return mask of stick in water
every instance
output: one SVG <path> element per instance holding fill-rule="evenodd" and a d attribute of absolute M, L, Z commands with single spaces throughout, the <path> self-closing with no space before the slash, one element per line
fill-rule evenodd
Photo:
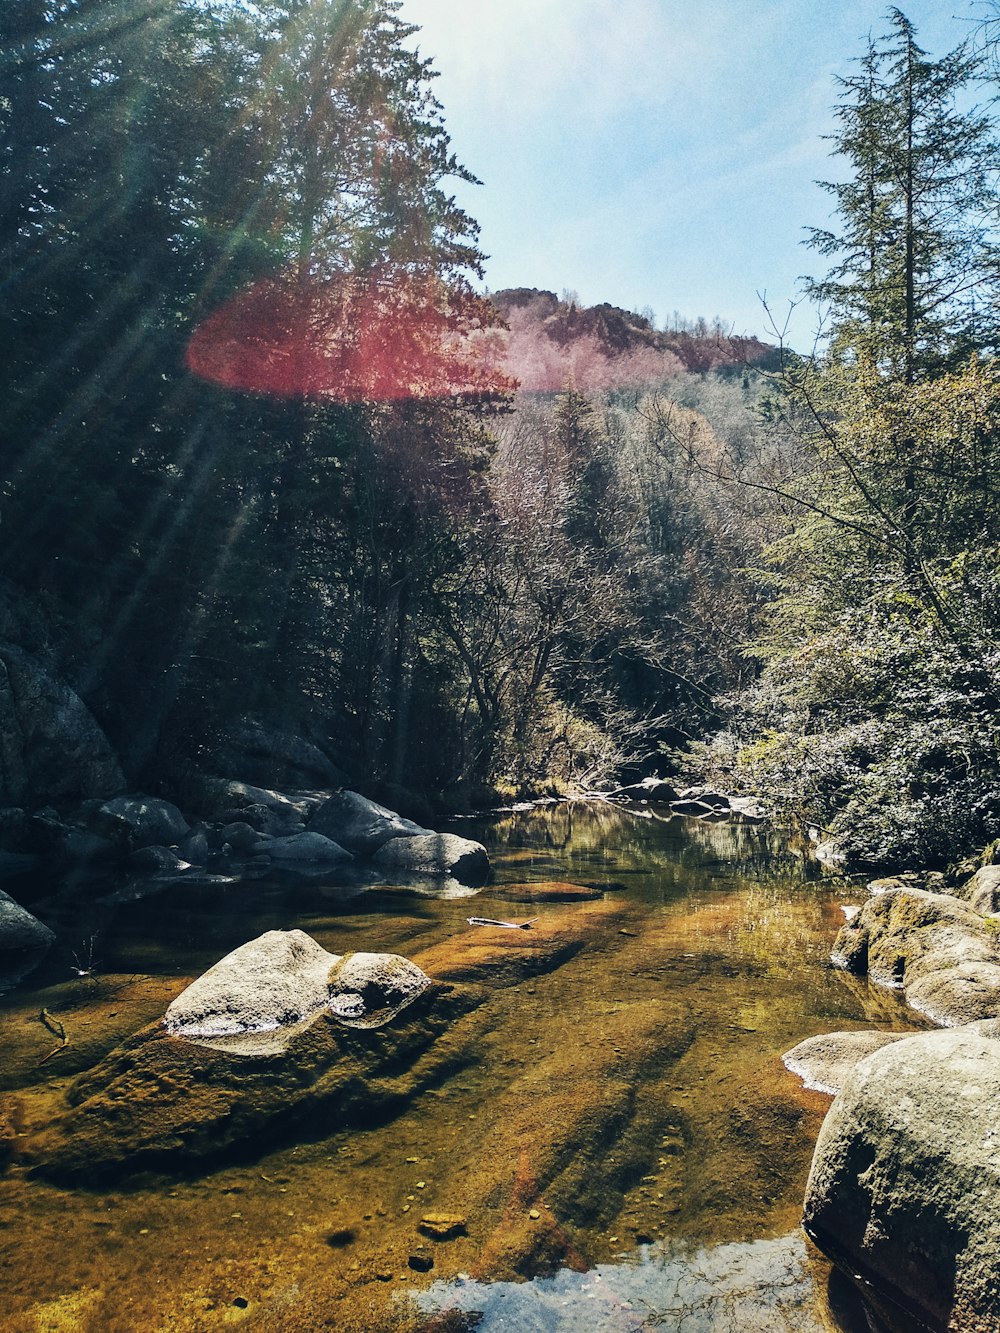
<path fill-rule="evenodd" d="M 516 922 L 504 921 L 478 917 L 471 917 L 467 919 L 470 925 L 479 926 L 488 926 L 512 929 L 529 929 L 534 921 L 536 921 L 540 918 L 532 918 L 524 922 Z"/>

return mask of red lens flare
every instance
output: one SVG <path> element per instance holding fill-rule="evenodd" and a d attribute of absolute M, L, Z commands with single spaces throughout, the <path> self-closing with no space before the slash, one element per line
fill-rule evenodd
<path fill-rule="evenodd" d="M 265 279 L 227 301 L 196 328 L 187 346 L 186 365 L 194 375 L 225 388 L 276 397 L 384 402 L 464 396 L 498 396 L 513 387 L 502 371 L 484 300 L 469 294 L 451 291 L 438 279 L 407 274 L 304 282 L 288 276 Z"/>

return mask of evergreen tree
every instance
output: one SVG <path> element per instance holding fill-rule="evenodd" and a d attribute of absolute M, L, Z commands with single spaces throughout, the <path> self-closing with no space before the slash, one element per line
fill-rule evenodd
<path fill-rule="evenodd" d="M 974 348 L 994 348 L 1000 327 L 1000 254 L 994 232 L 996 206 L 993 179 L 998 160 L 992 119 L 985 111 L 960 105 L 981 70 L 980 59 L 964 45 L 934 61 L 917 45 L 915 28 L 899 9 L 891 9 L 889 34 L 869 45 L 856 74 L 843 80 L 834 147 L 851 169 L 847 181 L 825 184 L 835 201 L 840 226 L 834 230 L 813 230 L 810 244 L 836 261 L 827 277 L 811 284 L 813 294 L 830 305 L 839 346 L 868 356 L 880 369 L 909 383 L 955 363 Z"/>

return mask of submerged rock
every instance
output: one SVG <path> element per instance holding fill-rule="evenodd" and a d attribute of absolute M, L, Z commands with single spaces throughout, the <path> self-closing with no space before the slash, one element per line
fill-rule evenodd
<path fill-rule="evenodd" d="M 600 889 L 587 886 L 557 881 L 543 881 L 535 883 L 525 883 L 494 885 L 490 890 L 491 895 L 513 902 L 580 902 L 600 899 L 603 895 Z"/>
<path fill-rule="evenodd" d="M 423 970 L 436 979 L 454 982 L 477 983 L 506 987 L 532 976 L 547 972 L 572 957 L 584 947 L 591 936 L 609 930 L 623 918 L 626 909 L 613 902 L 586 903 L 570 911 L 553 911 L 537 921 L 530 930 L 473 927 L 416 955 L 415 960 Z"/>
<path fill-rule="evenodd" d="M 387 955 L 330 955 L 302 931 L 271 932 L 230 955 L 175 1000 L 168 1010 L 170 1029 L 162 1019 L 138 1031 L 70 1086 L 67 1111 L 25 1143 L 25 1152 L 41 1173 L 56 1179 L 93 1183 L 150 1170 L 175 1173 L 237 1153 L 245 1157 L 271 1148 L 294 1133 L 327 1132 L 402 1109 L 413 1096 L 479 1059 L 492 1022 L 485 1003 L 493 992 L 523 977 L 552 970 L 590 939 L 609 905 L 589 904 L 553 917 L 529 948 L 497 940 L 469 953 L 460 942 L 487 933 L 472 929 L 407 961 L 386 964 Z M 396 1022 L 370 1030 L 354 996 L 375 1016 L 381 1007 L 406 1006 Z M 450 972 L 463 972 L 473 984 L 452 984 Z M 663 1030 L 663 1008 L 652 1005 L 650 1015 Z M 585 1052 L 580 1052 L 580 1077 L 592 1072 Z M 328 1008 L 331 988 L 341 1021 Z M 244 1002 L 232 1002 L 234 985 Z M 493 932 L 519 936 L 530 932 Z"/>
<path fill-rule="evenodd" d="M 489 875 L 490 867 L 488 854 L 482 844 L 447 833 L 424 833 L 416 836 L 393 837 L 379 848 L 372 858 L 372 864 L 384 874 L 449 878 L 471 885 L 484 884 Z"/>
<path fill-rule="evenodd" d="M 819 1136 L 806 1194 L 804 1226 L 815 1242 L 851 1279 L 862 1282 L 867 1300 L 873 1300 L 883 1324 L 900 1333 L 923 1327 L 980 1333 L 1000 1327 L 1000 1227 L 996 1206 L 1000 1183 L 996 1145 L 1000 1140 L 1000 1027 L 992 1021 L 952 1030 L 923 1034 L 892 1043 L 861 1061 L 834 1100 Z"/>

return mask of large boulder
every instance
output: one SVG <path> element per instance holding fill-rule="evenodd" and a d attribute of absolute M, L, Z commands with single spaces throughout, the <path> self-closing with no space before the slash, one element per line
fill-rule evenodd
<path fill-rule="evenodd" d="M 35 967 L 41 960 L 56 938 L 52 931 L 6 893 L 0 891 L 0 991 L 14 984 Z"/>
<path fill-rule="evenodd" d="M 191 830 L 179 808 L 167 800 L 140 794 L 118 796 L 103 803 L 90 818 L 95 832 L 114 839 L 133 850 L 144 847 L 177 845 Z"/>
<path fill-rule="evenodd" d="M 303 931 L 269 931 L 230 953 L 184 990 L 167 1009 L 163 1024 L 171 1035 L 238 1054 L 275 1054 L 288 1048 L 292 1038 L 320 1014 L 328 1011 L 338 1022 L 354 1027 L 373 1028 L 385 1025 L 427 988 L 430 979 L 415 965 L 397 955 L 372 953 L 330 954 Z"/>
<path fill-rule="evenodd" d="M 254 856 L 266 856 L 275 868 L 301 874 L 321 875 L 327 873 L 333 867 L 346 865 L 354 860 L 351 853 L 329 838 L 314 831 L 305 831 L 282 837 L 274 837 L 256 840 L 249 849 Z"/>
<path fill-rule="evenodd" d="M 44 669 L 37 661 L 18 648 L 7 644 L 0 645 L 0 806 L 36 807 L 52 802 L 66 802 L 110 795 L 124 787 L 124 777 L 108 740 L 89 710 L 75 692 Z"/>
<path fill-rule="evenodd" d="M 333 793 L 315 812 L 307 825 L 310 831 L 322 834 L 336 842 L 357 856 L 369 857 L 391 839 L 427 834 L 429 831 L 383 806 L 353 791 L 343 790 Z"/>
<path fill-rule="evenodd" d="M 256 719 L 246 719 L 234 728 L 214 756 L 215 768 L 219 773 L 237 775 L 242 780 L 260 784 L 265 787 L 330 787 L 342 785 L 345 780 L 344 772 L 315 742 L 296 732 Z"/>
<path fill-rule="evenodd" d="M 889 1044 L 860 1062 L 832 1104 L 819 1136 L 807 1189 L 804 1222 L 810 1237 L 875 1301 L 883 1323 L 898 1333 L 923 1328 L 979 1333 L 1000 1328 L 1000 1225 L 996 1204 L 1000 1191 L 1000 1046 L 996 1021 L 924 1034 Z"/>
<path fill-rule="evenodd" d="M 0 954 L 19 953 L 48 949 L 56 937 L 53 932 L 5 892 L 0 891 Z"/>
<path fill-rule="evenodd" d="M 485 884 L 490 872 L 489 858 L 485 848 L 480 844 L 453 834 L 429 832 L 413 836 L 392 838 L 381 846 L 372 857 L 372 863 L 384 874 L 390 875 L 447 878 L 469 885 Z"/>
<path fill-rule="evenodd" d="M 1000 959 L 995 932 L 990 930 L 984 917 L 967 904 L 950 895 L 914 889 L 892 888 L 871 898 L 851 921 L 840 929 L 831 958 L 835 964 L 884 985 L 902 989 L 909 1004 L 939 1024 L 952 1026 L 1000 1015 Z"/>
<path fill-rule="evenodd" d="M 982 867 L 957 890 L 957 895 L 969 903 L 974 910 L 987 915 L 997 914 L 1000 910 L 1000 865 L 988 865 Z"/>
<path fill-rule="evenodd" d="M 805 1039 L 783 1055 L 782 1060 L 787 1069 L 801 1079 L 805 1087 L 832 1096 L 836 1094 L 860 1061 L 890 1043 L 908 1038 L 911 1034 L 862 1030 L 824 1034 Z"/>

